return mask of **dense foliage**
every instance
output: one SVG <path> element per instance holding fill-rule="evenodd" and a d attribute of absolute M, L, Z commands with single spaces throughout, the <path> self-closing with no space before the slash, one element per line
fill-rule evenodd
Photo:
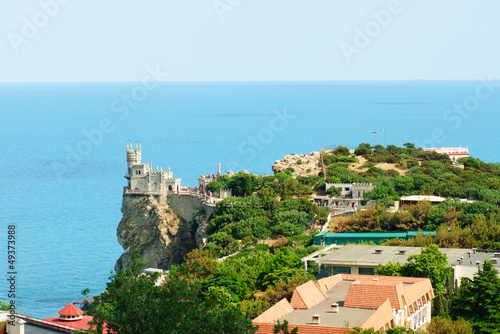
<path fill-rule="evenodd" d="M 390 203 L 387 198 L 394 200 L 401 196 L 414 194 L 466 198 L 473 200 L 478 200 L 495 205 L 500 205 L 500 164 L 486 163 L 471 157 L 461 158 L 457 161 L 465 167 L 460 168 L 452 163 L 448 156 L 415 148 L 413 144 L 406 143 L 403 148 L 389 145 L 385 148 L 380 145 L 372 148 L 370 144 L 362 143 L 355 151 L 355 155 L 360 155 L 368 161 L 358 168 L 362 169 L 369 168 L 363 172 L 352 167 L 355 158 L 348 156 L 342 159 L 333 153 L 324 154 L 324 160 L 327 167 L 326 181 L 332 183 L 350 183 L 355 182 L 372 183 L 378 187 L 372 193 L 364 195 L 369 199 L 374 199 L 384 204 Z M 403 176 L 394 169 L 384 170 L 375 166 L 378 163 L 388 163 L 406 171 Z"/>
<path fill-rule="evenodd" d="M 89 333 L 103 333 L 104 325 L 116 334 L 125 333 L 193 333 L 194 329 L 198 333 L 254 333 L 256 329 L 252 325 L 251 320 L 245 317 L 237 305 L 231 302 L 230 297 L 225 290 L 215 288 L 203 289 L 201 282 L 191 281 L 176 275 L 171 275 L 167 284 L 163 286 L 155 286 L 154 282 L 158 274 L 149 280 L 144 276 L 137 278 L 144 267 L 141 260 L 136 258 L 131 269 L 126 269 L 111 276 L 110 281 L 107 285 L 107 290 L 99 296 L 95 297 L 92 305 L 86 304 L 86 311 L 93 316 L 95 328 L 84 332 Z"/>
<path fill-rule="evenodd" d="M 350 217 L 338 219 L 335 232 L 382 231 L 435 230 L 435 235 L 420 236 L 414 239 L 406 240 L 390 240 L 385 244 L 390 245 L 415 246 L 426 246 L 430 244 L 436 244 L 441 247 L 454 248 L 500 249 L 500 209 L 493 205 L 479 201 L 472 203 L 461 202 L 457 200 L 451 199 L 434 206 L 427 202 L 422 202 L 397 212 L 388 212 L 383 206 L 378 206 L 361 211 Z"/>
<path fill-rule="evenodd" d="M 263 244 L 248 247 L 237 254 L 227 258 L 223 261 L 218 261 L 214 252 L 209 250 L 194 250 L 188 255 L 184 264 L 170 268 L 172 273 L 186 279 L 199 282 L 206 290 L 210 287 L 224 290 L 231 297 L 231 301 L 239 305 L 245 315 L 253 318 L 283 298 L 291 298 L 293 291 L 295 287 L 315 277 L 311 274 L 318 268 L 313 265 L 306 271 L 300 259 L 318 249 L 308 245 L 312 237 L 297 237 L 286 246 L 279 242 L 275 243 L 274 247 Z"/>
<path fill-rule="evenodd" d="M 473 280 L 466 278 L 462 278 L 462 284 L 451 301 L 451 307 L 450 314 L 455 318 L 464 318 L 474 325 L 474 333 L 496 333 L 500 332 L 500 279 L 498 276 L 498 271 L 491 262 L 485 261 L 483 267 L 479 269 Z"/>
<path fill-rule="evenodd" d="M 88 313 L 94 316 L 96 328 L 88 332 L 99 333 L 104 323 L 116 333 L 192 333 L 194 327 L 197 333 L 251 333 L 255 330 L 249 321 L 283 298 L 290 299 L 295 287 L 312 279 L 317 266 L 313 263 L 306 272 L 300 259 L 318 249 L 311 245 L 312 237 L 308 230 L 314 221 L 325 221 L 329 211 L 313 204 L 310 197 L 314 192 L 323 193 L 325 183 L 373 183 L 376 187 L 365 195 L 366 201 L 376 202 L 376 206 L 335 222 L 337 232 L 417 230 L 436 230 L 434 235 L 420 235 L 413 239 L 386 241 L 390 245 L 425 246 L 421 255 L 411 256 L 406 264 L 389 264 L 378 268 L 378 274 L 429 277 L 436 292 L 434 316 L 429 331 L 436 334 L 459 333 L 495 333 L 500 326 L 500 283 L 495 269 L 487 261 L 473 280 L 465 280 L 456 293 L 445 284 L 452 270 L 438 247 L 469 247 L 500 249 L 500 164 L 488 164 L 473 158 L 459 159 L 464 168 L 459 168 L 445 156 L 416 148 L 412 143 L 405 143 L 402 148 L 391 145 L 385 146 L 362 143 L 352 155 L 347 148 L 341 146 L 321 156 L 327 175 L 292 178 L 290 172 L 267 176 L 239 173 L 232 176 L 222 176 L 207 187 L 214 193 L 222 189 L 231 189 L 234 197 L 220 201 L 207 223 L 208 243 L 204 250 L 195 250 L 188 254 L 183 264 L 171 267 L 167 285 L 155 287 L 152 281 L 142 278 L 136 279 L 143 266 L 136 260 L 133 267 L 112 275 L 106 291 L 96 298 Z M 389 212 L 385 209 L 401 197 L 412 194 L 435 195 L 451 198 L 438 205 L 423 202 L 396 212 Z M 295 333 L 292 325 L 277 323 L 274 333 Z M 405 328 L 393 328 L 386 333 L 412 334 L 413 330 Z M 355 329 L 349 333 L 380 333 L 379 331 Z M 340 189 L 332 187 L 327 196 L 339 196 Z M 470 204 L 453 198 L 467 198 L 477 201 Z M 378 163 L 394 164 L 394 170 L 386 167 Z M 198 226 L 194 219 L 190 228 L 195 231 Z M 363 165 L 358 162 L 363 155 Z"/>
<path fill-rule="evenodd" d="M 217 204 L 217 208 L 211 217 L 207 231 L 209 235 L 207 247 L 221 255 L 228 255 L 238 251 L 246 242 L 254 243 L 258 239 L 265 239 L 277 236 L 291 237 L 301 235 L 310 225 L 314 221 L 325 221 L 328 214 L 326 208 L 317 206 L 309 199 L 313 188 L 322 182 L 319 177 L 299 177 L 295 179 L 285 173 L 279 173 L 274 176 L 260 176 L 238 173 L 231 177 L 223 176 L 217 181 L 210 183 L 209 188 L 214 190 L 218 188 L 229 188 L 238 194 L 244 192 L 248 196 L 227 198 Z"/>

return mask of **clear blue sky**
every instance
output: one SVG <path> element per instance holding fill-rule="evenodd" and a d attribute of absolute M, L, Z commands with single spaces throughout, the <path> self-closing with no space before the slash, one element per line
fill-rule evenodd
<path fill-rule="evenodd" d="M 170 72 L 169 81 L 265 80 L 399 80 L 422 79 L 435 80 L 476 79 L 480 76 L 500 79 L 500 0 L 401 0 L 398 7 L 394 1 L 362 0 L 159 0 L 132 1 L 126 0 L 35 0 L 12 1 L 2 0 L 0 7 L 0 81 L 137 81 L 143 78 L 149 65 Z M 356 27 L 365 32 L 368 26 L 371 35 L 369 43 L 359 36 L 356 44 Z M 390 19 L 383 15 L 378 24 L 372 13 L 393 8 Z M 38 32 L 28 27 L 35 23 L 39 24 Z M 44 12 L 40 3 L 48 4 Z M 59 3 L 56 9 L 51 3 Z"/>

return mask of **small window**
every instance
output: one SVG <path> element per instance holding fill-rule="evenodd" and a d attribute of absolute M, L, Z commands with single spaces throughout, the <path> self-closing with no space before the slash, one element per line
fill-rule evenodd
<path fill-rule="evenodd" d="M 138 170 L 136 170 L 135 172 L 136 176 L 138 174 Z"/>
<path fill-rule="evenodd" d="M 333 270 L 333 275 L 340 274 L 351 274 L 351 268 L 349 267 L 335 267 L 334 265 Z"/>
<path fill-rule="evenodd" d="M 359 270 L 359 274 L 362 275 L 372 275 L 376 274 L 374 272 L 374 268 L 364 268 L 360 267 Z"/>

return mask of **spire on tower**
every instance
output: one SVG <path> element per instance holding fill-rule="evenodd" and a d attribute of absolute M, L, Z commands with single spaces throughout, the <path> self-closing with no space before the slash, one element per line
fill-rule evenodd
<path fill-rule="evenodd" d="M 170 164 L 168 167 L 168 171 L 170 171 Z"/>
<path fill-rule="evenodd" d="M 160 171 L 163 171 L 162 166 L 160 167 Z"/>
<path fill-rule="evenodd" d="M 135 150 L 138 150 L 138 145 L 136 140 L 136 145 Z"/>
<path fill-rule="evenodd" d="M 160 170 L 158 168 L 158 166 L 157 164 L 156 171 Z"/>
<path fill-rule="evenodd" d="M 126 146 L 127 152 L 129 149 L 129 144 L 127 140 Z"/>

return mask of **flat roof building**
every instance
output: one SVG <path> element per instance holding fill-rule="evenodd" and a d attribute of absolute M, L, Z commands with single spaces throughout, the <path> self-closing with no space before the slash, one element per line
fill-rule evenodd
<path fill-rule="evenodd" d="M 410 196 L 401 197 L 400 200 L 400 204 L 401 206 L 406 205 L 412 205 L 417 204 L 417 203 L 426 201 L 431 203 L 432 205 L 436 205 L 446 200 L 446 198 L 436 196 L 420 195 L 412 195 Z"/>
<path fill-rule="evenodd" d="M 377 330 L 402 326 L 406 326 L 416 330 L 425 329 L 431 318 L 431 310 L 430 301 L 435 297 L 429 278 L 417 278 L 339 274 L 315 281 L 309 281 L 295 288 L 293 295 L 290 301 L 283 299 L 253 320 L 254 325 L 260 326 L 257 333 L 262 334 L 273 333 L 273 329 L 277 322 L 288 321 L 290 328 L 298 327 L 300 333 L 345 333 L 346 328 L 359 327 L 363 329 L 373 328 Z"/>
<path fill-rule="evenodd" d="M 327 248 L 325 252 L 319 251 L 306 257 L 302 258 L 302 262 L 315 261 L 321 268 L 321 265 L 328 267 L 330 274 L 355 274 L 374 275 L 375 271 L 379 264 L 386 264 L 390 262 L 394 263 L 398 262 L 402 264 L 406 263 L 409 256 L 421 254 L 422 247 L 383 246 L 363 245 L 354 245 L 336 246 L 332 245 Z M 483 265 L 485 260 L 490 260 L 496 268 L 500 270 L 500 252 L 495 252 L 472 249 L 446 248 L 439 248 L 439 250 L 446 255 L 449 264 L 453 269 L 453 277 L 449 278 L 460 286 L 460 281 L 463 276 L 472 279 L 474 275 L 478 270 L 478 266 Z"/>

